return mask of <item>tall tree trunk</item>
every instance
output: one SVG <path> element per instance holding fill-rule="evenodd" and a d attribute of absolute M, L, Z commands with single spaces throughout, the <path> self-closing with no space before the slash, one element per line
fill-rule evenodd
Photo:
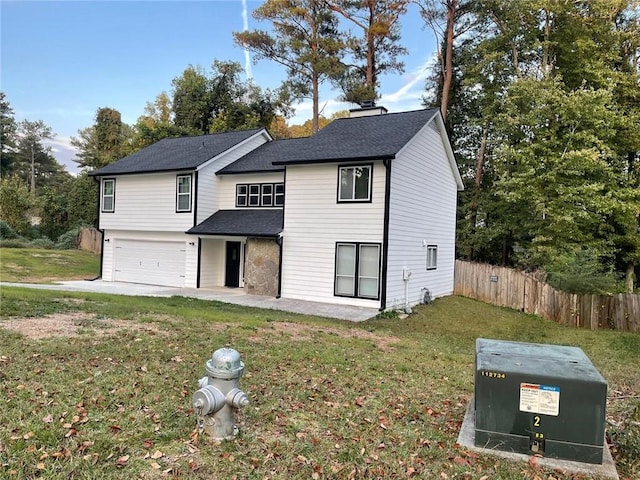
<path fill-rule="evenodd" d="M 634 266 L 633 262 L 629 261 L 626 267 L 625 276 L 625 291 L 628 293 L 633 293 L 634 289 Z"/>
<path fill-rule="evenodd" d="M 373 32 L 371 31 L 371 27 L 374 23 L 375 19 L 375 0 L 369 0 L 368 4 L 369 10 L 369 19 L 368 28 L 366 29 L 367 43 L 367 55 L 366 78 L 366 85 L 373 93 L 375 90 L 375 74 L 374 70 L 375 66 L 375 46 L 374 42 L 375 38 Z M 375 98 L 370 99 L 375 101 Z"/>
<path fill-rule="evenodd" d="M 319 80 L 318 75 L 315 71 L 312 75 L 312 134 L 314 135 L 318 132 L 319 128 Z"/>
<path fill-rule="evenodd" d="M 36 187 L 35 182 L 35 147 L 33 143 L 31 146 L 31 163 L 30 167 L 31 185 L 31 195 L 35 197 L 35 191 Z"/>
<path fill-rule="evenodd" d="M 445 34 L 446 38 L 446 42 L 443 65 L 443 81 L 440 110 L 444 120 L 446 121 L 448 106 L 453 74 L 453 43 L 455 36 L 455 17 L 458 4 L 458 0 L 449 0 L 446 5 L 447 9 L 447 18 Z"/>

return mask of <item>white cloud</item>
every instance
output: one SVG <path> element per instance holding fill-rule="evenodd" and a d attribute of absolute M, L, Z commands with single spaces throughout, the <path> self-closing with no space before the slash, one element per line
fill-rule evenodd
<path fill-rule="evenodd" d="M 243 48 L 244 52 L 245 66 L 244 65 L 245 73 L 248 80 L 253 78 L 251 62 L 251 58 L 249 50 Z M 244 32 L 249 30 L 248 19 L 248 13 L 247 0 L 242 0 L 242 8 L 243 28 Z"/>
<path fill-rule="evenodd" d="M 79 171 L 77 163 L 73 161 L 78 151 L 71 143 L 71 138 L 66 136 L 57 136 L 52 139 L 46 140 L 44 144 L 51 147 L 53 153 L 58 163 L 64 166 L 69 173 L 76 175 Z"/>

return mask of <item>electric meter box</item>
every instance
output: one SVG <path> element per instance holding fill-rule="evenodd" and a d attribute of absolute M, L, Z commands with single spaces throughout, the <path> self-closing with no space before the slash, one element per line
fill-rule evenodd
<path fill-rule="evenodd" d="M 574 347 L 480 339 L 476 340 L 475 375 L 475 446 L 513 452 L 602 465 L 604 452 L 605 416 L 607 383 L 580 348 Z"/>

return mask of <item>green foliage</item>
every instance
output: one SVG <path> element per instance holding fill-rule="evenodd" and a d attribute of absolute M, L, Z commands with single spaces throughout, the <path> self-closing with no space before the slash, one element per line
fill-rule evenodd
<path fill-rule="evenodd" d="M 47 237 L 42 237 L 32 240 L 29 244 L 29 248 L 40 249 L 45 249 L 50 250 L 56 248 L 55 244 L 52 240 Z"/>
<path fill-rule="evenodd" d="M 130 153 L 133 134 L 133 128 L 122 122 L 120 111 L 107 107 L 97 109 L 94 124 L 78 132 L 79 136 L 71 138 L 71 144 L 79 150 L 75 160 L 80 168 L 84 170 L 98 169 L 124 157 Z"/>
<path fill-rule="evenodd" d="M 69 250 L 72 249 L 76 249 L 78 245 L 78 236 L 83 226 L 77 226 L 59 236 L 55 244 L 55 248 L 60 249 L 65 249 Z"/>
<path fill-rule="evenodd" d="M 12 239 L 0 239 L 0 247 L 9 249 L 10 248 L 30 248 L 30 241 L 22 237 Z"/>
<path fill-rule="evenodd" d="M 567 292 L 579 294 L 612 294 L 620 290 L 620 284 L 611 264 L 607 264 L 598 253 L 592 250 L 582 249 L 577 251 L 556 255 L 545 267 L 548 276 L 547 283 L 560 290 Z"/>
<path fill-rule="evenodd" d="M 345 68 L 341 60 L 346 47 L 338 32 L 338 20 L 326 3 L 313 0 L 301 0 L 294 2 L 283 2 L 276 0 L 268 0 L 255 10 L 253 16 L 258 20 L 270 22 L 274 34 L 261 30 L 234 32 L 236 43 L 254 53 L 256 60 L 267 59 L 274 61 L 287 69 L 288 78 L 283 84 L 283 94 L 295 100 L 311 97 L 313 108 L 312 118 L 314 134 L 318 129 L 319 106 L 319 85 L 328 80 L 339 78 L 344 72 Z"/>
<path fill-rule="evenodd" d="M 97 181 L 85 172 L 83 172 L 74 179 L 70 188 L 67 200 L 68 226 L 79 225 L 86 225 L 97 226 L 98 215 L 97 211 L 99 188 Z"/>
<path fill-rule="evenodd" d="M 5 220 L 0 220 L 0 239 L 4 240 L 9 239 L 15 239 L 21 237 Z"/>
<path fill-rule="evenodd" d="M 0 179 L 0 218 L 6 222 L 17 232 L 21 235 L 25 235 L 30 227 L 28 213 L 33 205 L 33 201 L 26 184 L 23 180 L 16 176 L 9 177 Z"/>
<path fill-rule="evenodd" d="M 16 136 L 17 126 L 14 116 L 14 112 L 9 103 L 4 92 L 0 91 L 0 176 L 4 177 L 12 174 L 13 170 L 13 163 L 15 159 Z"/>
<path fill-rule="evenodd" d="M 638 12 L 629 0 L 609 2 L 598 0 L 591 2 L 555 2 L 542 4 L 527 2 L 471 2 L 464 4 L 465 25 L 473 24 L 473 30 L 457 43 L 454 53 L 454 78 L 447 125 L 467 190 L 459 197 L 457 251 L 471 260 L 517 265 L 531 270 L 550 267 L 583 250 L 598 252 L 603 271 L 627 272 L 627 290 L 633 290 L 633 266 L 640 262 L 640 245 L 637 232 L 640 215 L 640 94 L 635 54 L 640 43 L 640 31 L 637 27 Z"/>

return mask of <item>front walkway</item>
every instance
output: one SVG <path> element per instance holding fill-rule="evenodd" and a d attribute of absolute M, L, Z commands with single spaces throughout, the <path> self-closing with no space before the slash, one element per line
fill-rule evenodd
<path fill-rule="evenodd" d="M 100 280 L 90 281 L 82 280 L 80 281 L 64 281 L 53 284 L 29 284 L 1 282 L 0 286 L 9 286 L 52 290 L 103 293 L 119 295 L 164 297 L 181 296 L 206 300 L 212 300 L 239 305 L 333 318 L 358 322 L 364 321 L 374 317 L 379 313 L 378 309 L 361 307 L 331 304 L 299 300 L 252 295 L 246 294 L 243 289 L 237 288 L 194 289 L 113 282 L 107 282 Z"/>

